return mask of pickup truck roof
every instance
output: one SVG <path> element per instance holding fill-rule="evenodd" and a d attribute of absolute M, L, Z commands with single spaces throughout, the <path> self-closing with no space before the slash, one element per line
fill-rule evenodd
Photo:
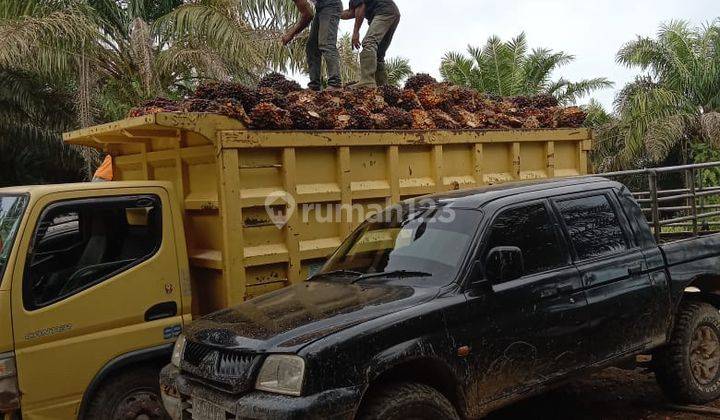
<path fill-rule="evenodd" d="M 448 203 L 457 208 L 478 209 L 495 200 L 506 197 L 521 194 L 532 193 L 576 186 L 578 191 L 586 190 L 591 184 L 599 188 L 608 187 L 624 188 L 622 184 L 602 177 L 575 177 L 569 178 L 549 179 L 513 182 L 472 189 L 432 195 L 424 198 Z"/>

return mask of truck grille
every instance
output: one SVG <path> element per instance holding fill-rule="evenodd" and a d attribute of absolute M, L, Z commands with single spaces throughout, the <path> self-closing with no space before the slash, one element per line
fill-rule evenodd
<path fill-rule="evenodd" d="M 233 350 L 221 349 L 194 342 L 188 341 L 185 349 L 182 368 L 203 381 L 229 392 L 240 393 L 253 388 L 253 381 L 260 359 L 260 355 L 238 352 Z"/>

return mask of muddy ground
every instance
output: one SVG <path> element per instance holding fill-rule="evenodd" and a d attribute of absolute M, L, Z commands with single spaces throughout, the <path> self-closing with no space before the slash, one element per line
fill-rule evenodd
<path fill-rule="evenodd" d="M 656 384 L 654 375 L 641 369 L 627 370 L 611 368 L 587 378 L 574 381 L 547 393 L 515 404 L 493 413 L 488 419 L 492 420 L 515 419 L 543 419 L 562 420 L 589 419 L 593 420 L 606 419 L 648 419 L 652 420 L 667 419 L 678 419 L 689 420 L 715 418 L 720 418 L 720 415 L 688 413 L 671 408 Z M 720 400 L 705 407 L 720 409 Z"/>

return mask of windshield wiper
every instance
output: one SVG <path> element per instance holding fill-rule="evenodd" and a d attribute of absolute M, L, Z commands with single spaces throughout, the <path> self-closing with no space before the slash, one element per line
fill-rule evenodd
<path fill-rule="evenodd" d="M 318 273 L 309 278 L 309 280 L 313 280 L 317 278 L 322 277 L 334 275 L 353 276 L 360 276 L 364 275 L 364 273 L 357 271 L 342 269 L 340 270 L 336 270 L 328 272 L 320 273 Z"/>
<path fill-rule="evenodd" d="M 417 277 L 428 277 L 434 274 L 420 271 L 398 270 L 393 271 L 376 273 L 365 274 L 353 280 L 352 283 L 355 283 L 367 279 L 386 277 L 388 278 Z"/>

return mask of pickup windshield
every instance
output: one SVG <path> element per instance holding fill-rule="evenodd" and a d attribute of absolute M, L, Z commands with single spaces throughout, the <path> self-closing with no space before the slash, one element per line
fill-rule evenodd
<path fill-rule="evenodd" d="M 405 207 L 394 207 L 371 218 L 360 226 L 338 249 L 315 278 L 335 276 L 363 281 L 372 279 L 393 278 L 410 278 L 423 284 L 442 285 L 448 284 L 453 280 L 472 239 L 482 215 L 479 211 L 442 208 L 429 208 L 412 210 Z"/>
<path fill-rule="evenodd" d="M 2 280 L 7 262 L 17 231 L 21 219 L 27 203 L 27 198 L 23 196 L 0 196 L 0 280 Z"/>

